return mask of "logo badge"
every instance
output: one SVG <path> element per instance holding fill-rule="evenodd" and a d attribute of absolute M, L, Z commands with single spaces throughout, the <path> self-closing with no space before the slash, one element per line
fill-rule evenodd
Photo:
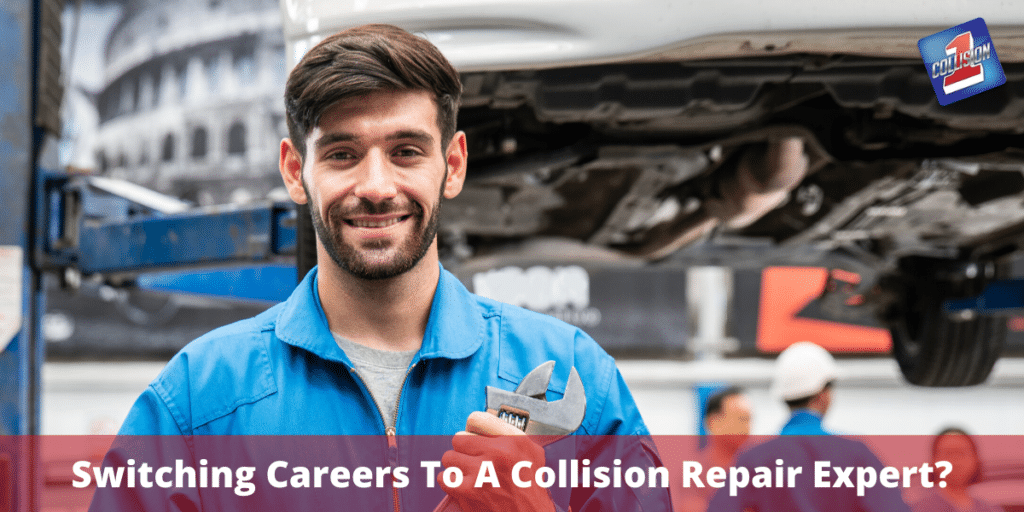
<path fill-rule="evenodd" d="M 917 43 L 926 68 L 940 105 L 946 105 L 991 89 L 1005 83 L 1006 78 L 998 59 L 992 39 L 982 18 L 978 18 L 921 39 Z"/>

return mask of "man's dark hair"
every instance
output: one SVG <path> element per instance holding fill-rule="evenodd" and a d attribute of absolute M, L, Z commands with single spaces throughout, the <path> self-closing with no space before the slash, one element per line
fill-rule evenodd
<path fill-rule="evenodd" d="M 977 445 L 973 437 L 963 429 L 958 427 L 946 427 L 939 432 L 932 440 L 931 449 L 932 461 L 936 462 L 937 449 L 940 441 L 944 436 L 957 435 L 963 436 L 968 442 L 976 462 L 976 467 L 974 472 L 968 480 L 968 485 L 972 485 L 981 481 L 983 476 L 982 465 Z"/>
<path fill-rule="evenodd" d="M 825 385 L 818 393 L 815 393 L 806 397 L 784 401 L 790 410 L 800 409 L 808 407 L 813 398 L 823 391 L 832 387 L 834 382 L 835 381 L 828 381 Z"/>
<path fill-rule="evenodd" d="M 704 412 L 704 419 L 713 414 L 717 414 L 723 411 L 724 407 L 724 403 L 726 399 L 732 396 L 741 395 L 744 391 L 740 386 L 731 386 L 718 391 L 717 391 L 710 395 L 705 405 Z"/>
<path fill-rule="evenodd" d="M 285 104 L 289 137 L 305 159 L 305 141 L 310 131 L 318 125 L 323 112 L 338 101 L 382 90 L 426 90 L 434 95 L 438 110 L 437 121 L 442 137 L 441 144 L 444 151 L 454 134 L 457 114 L 462 88 L 458 73 L 434 45 L 425 39 L 391 25 L 373 24 L 348 29 L 328 37 L 309 50 L 289 75 L 285 91 Z"/>

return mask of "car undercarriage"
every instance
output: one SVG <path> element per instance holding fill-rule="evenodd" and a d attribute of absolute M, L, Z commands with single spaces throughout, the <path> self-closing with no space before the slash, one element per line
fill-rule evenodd
<path fill-rule="evenodd" d="M 568 239 L 625 260 L 660 261 L 699 241 L 760 242 L 779 252 L 837 255 L 864 278 L 856 290 L 866 299 L 856 307 L 869 309 L 892 332 L 895 355 L 910 382 L 926 385 L 966 385 L 984 381 L 998 356 L 1007 327 L 996 317 L 946 314 L 944 300 L 979 294 L 989 281 L 1007 275 L 1007 261 L 1024 242 L 1024 64 L 1004 63 L 1006 85 L 945 107 L 939 106 L 920 61 L 849 56 L 790 55 L 786 57 L 675 62 L 641 62 L 521 71 L 463 73 L 464 97 L 458 125 L 467 133 L 471 163 L 464 192 L 443 207 L 442 253 L 459 261 L 503 252 L 528 239 Z"/>

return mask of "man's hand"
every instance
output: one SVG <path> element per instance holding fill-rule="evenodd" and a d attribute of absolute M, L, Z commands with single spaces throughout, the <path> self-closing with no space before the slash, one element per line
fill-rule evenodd
<path fill-rule="evenodd" d="M 545 464 L 545 453 L 542 447 L 535 443 L 521 431 L 493 415 L 483 412 L 474 412 L 468 417 L 465 431 L 457 433 L 452 439 L 453 449 L 444 454 L 441 461 L 445 467 L 458 467 L 465 477 L 460 487 L 448 487 L 439 474 L 438 480 L 445 492 L 454 500 L 464 512 L 493 510 L 502 512 L 525 511 L 554 511 L 555 507 L 547 490 L 534 484 L 526 488 L 520 488 L 513 483 L 511 478 L 513 466 L 519 462 L 528 461 L 533 464 L 527 469 L 521 469 L 519 477 L 525 481 L 532 482 L 535 471 Z M 481 487 L 474 487 L 484 461 L 492 462 L 500 487 L 484 482 Z"/>

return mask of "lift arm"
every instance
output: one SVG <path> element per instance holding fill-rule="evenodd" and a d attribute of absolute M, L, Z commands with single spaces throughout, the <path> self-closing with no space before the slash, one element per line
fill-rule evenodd
<path fill-rule="evenodd" d="M 251 206 L 227 206 L 187 209 L 175 205 L 176 199 L 161 195 L 129 183 L 100 178 L 78 177 L 49 173 L 42 176 L 37 202 L 39 233 L 36 251 L 40 268 L 49 271 L 104 275 L 107 280 L 115 283 L 128 281 L 140 273 L 171 269 L 178 270 L 203 267 L 271 263 L 288 259 L 295 253 L 296 235 L 296 212 L 293 203 L 268 203 Z"/>

